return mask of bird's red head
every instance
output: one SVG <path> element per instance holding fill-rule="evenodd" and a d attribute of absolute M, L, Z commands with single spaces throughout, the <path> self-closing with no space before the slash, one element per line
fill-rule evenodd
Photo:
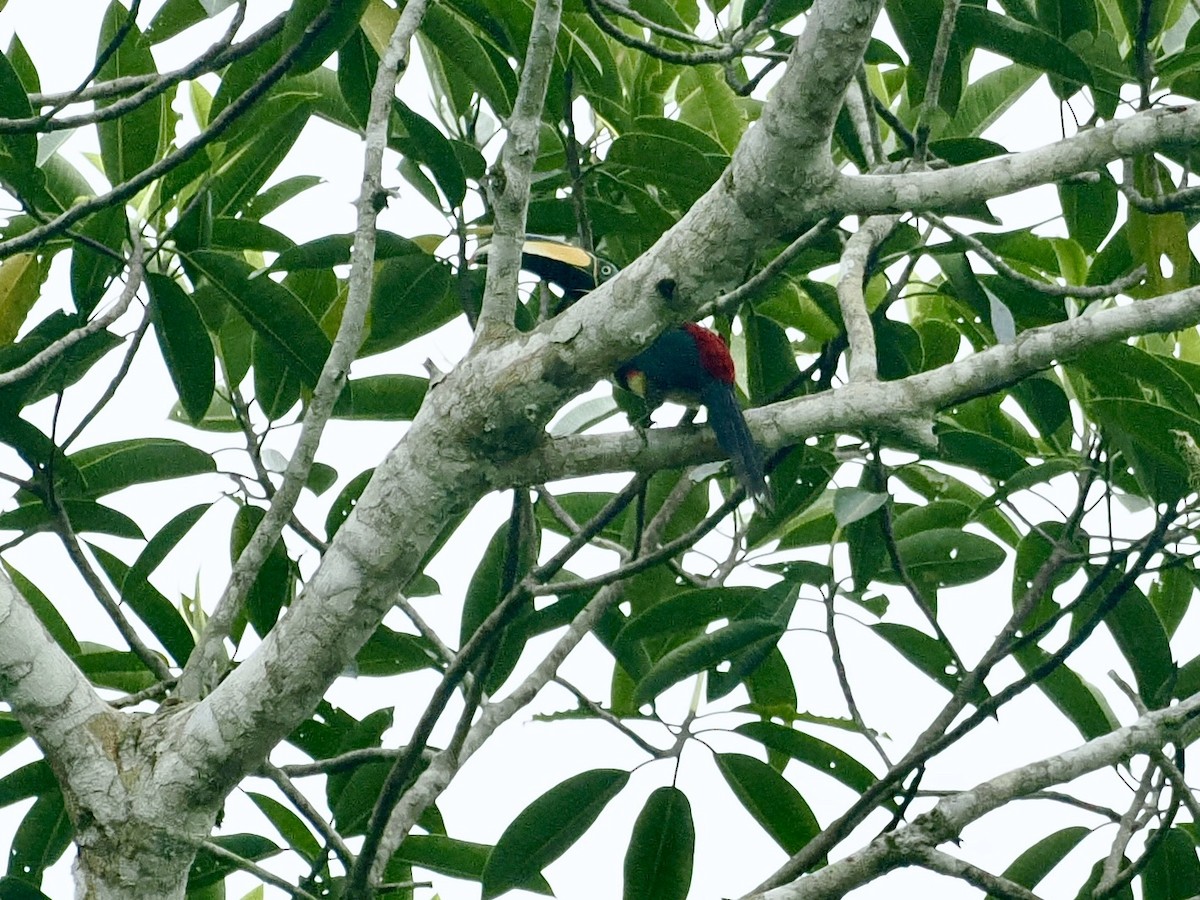
<path fill-rule="evenodd" d="M 687 323 L 681 326 L 693 339 L 699 352 L 701 365 L 707 373 L 715 379 L 726 384 L 733 384 L 735 379 L 734 363 L 726 342 L 719 334 L 695 323 Z"/>

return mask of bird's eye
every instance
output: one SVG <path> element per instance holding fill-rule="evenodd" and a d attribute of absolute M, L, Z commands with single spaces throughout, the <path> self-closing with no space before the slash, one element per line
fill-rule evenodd
<path fill-rule="evenodd" d="M 616 271 L 614 266 L 609 263 L 605 263 L 600 266 L 600 274 L 605 277 L 611 277 Z"/>

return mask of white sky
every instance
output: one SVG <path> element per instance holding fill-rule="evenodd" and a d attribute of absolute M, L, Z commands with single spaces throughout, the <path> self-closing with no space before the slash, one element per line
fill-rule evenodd
<path fill-rule="evenodd" d="M 590 767 L 638 766 L 644 755 L 602 723 L 545 726 L 531 721 L 532 708 L 509 724 L 469 763 L 439 804 L 452 836 L 491 843 L 526 804 L 565 777 Z M 678 781 L 691 798 L 698 831 L 693 900 L 742 894 L 784 861 L 784 855 L 731 796 L 702 746 L 692 745 L 683 755 Z M 925 787 L 959 787 L 1079 743 L 1078 736 L 1036 691 L 1030 691 L 939 759 L 926 778 Z M 315 120 L 276 177 L 317 172 L 326 182 L 267 221 L 299 242 L 328 232 L 351 230 L 362 156 L 357 139 Z M 866 722 L 886 730 L 886 749 L 897 758 L 944 701 L 944 694 L 880 648 L 880 642 L 843 619 L 839 632 Z M 87 72 L 104 4 L 62 0 L 11 0 L 0 14 L 0 41 L 4 47 L 15 29 L 39 67 L 44 90 L 70 89 Z M 546 871 L 560 898 L 619 897 L 625 841 L 647 794 L 672 780 L 672 762 L 644 766 L 578 845 Z M 211 448 L 237 445 L 166 421 L 174 396 L 153 340 L 147 340 L 128 382 L 84 440 L 94 444 L 129 436 L 125 423 L 136 418 L 138 435 L 153 431 Z M 218 502 L 153 579 L 171 600 L 199 585 L 206 602 L 213 603 L 228 573 L 228 528 L 235 504 Z M 445 635 L 456 635 L 459 601 L 480 550 L 509 507 L 506 497 L 492 497 L 483 501 L 431 568 L 446 596 L 419 601 L 418 608 Z M 121 647 L 121 641 L 65 565 L 54 541 L 40 537 L 5 557 L 54 598 L 79 636 Z M 965 832 L 962 853 L 997 873 L 1036 837 L 1080 820 L 1056 805 L 1013 804 Z M 943 594 L 940 620 L 967 660 L 976 659 L 1004 619 L 1012 570 L 1007 566 L 989 582 Z M 339 422 L 330 427 L 319 459 L 338 467 L 339 487 L 299 508 L 300 519 L 318 526 L 343 482 L 379 460 L 404 428 Z M 403 742 L 435 675 L 425 672 L 398 680 L 342 679 L 328 699 L 360 717 L 380 706 L 399 704 L 392 744 Z M 844 715 L 823 636 L 802 630 L 787 634 L 782 649 L 795 666 L 801 708 L 822 715 Z M 184 506 L 209 499 L 229 484 L 215 477 L 127 490 L 113 504 L 135 516 L 149 534 Z M 1015 151 L 1055 140 L 1060 132 L 1057 105 L 1042 86 L 993 130 L 995 138 Z M 465 348 L 466 328 L 459 323 L 418 342 L 419 346 L 356 366 L 354 375 L 390 370 L 422 374 L 426 357 L 447 369 Z M 864 898 L 970 896 L 964 885 L 910 868 L 855 894 Z M 787 772 L 825 825 L 853 799 L 850 791 L 793 763 Z M 381 216 L 381 226 L 408 236 L 445 230 L 444 221 L 408 191 Z M 608 658 L 592 642 L 569 659 L 563 674 L 598 699 L 607 699 Z M 1057 204 L 1050 187 L 993 202 L 1007 228 L 1043 220 Z M 1102 854 L 1112 829 L 1104 829 L 1041 887 L 1043 897 L 1073 894 L 1085 867 Z M 1079 652 L 1072 663 L 1099 683 L 1117 654 L 1103 635 Z M 197 29 L 155 49 L 160 68 L 172 67 L 220 31 Z M 228 804 L 224 830 L 272 833 L 245 797 L 236 792 Z M 679 721 L 692 699 L 689 681 L 667 692 L 659 710 Z M 879 772 L 865 741 L 815 728 L 812 733 L 846 748 Z M 44 308 L 69 304 L 63 255 L 47 287 Z M 406 74 L 402 94 L 418 109 L 427 107 L 428 88 L 415 65 Z M 48 873 L 44 891 L 55 898 L 73 895 L 67 861 Z M 434 877 L 444 900 L 475 900 L 476 884 Z M 0 828 L 2 853 L 28 803 L 6 808 Z M 544 711 L 571 708 L 575 702 L 558 688 L 546 691 L 535 707 Z M 248 29 L 273 17 L 282 3 L 251 2 Z M 756 753 L 750 745 L 713 732 L 705 738 L 717 749 Z M 69 428 L 91 405 L 87 398 L 74 398 L 63 412 Z M 0 757 L 0 773 L 35 757 L 29 748 Z M 137 551 L 127 541 L 97 540 L 129 561 Z M 823 610 L 804 602 L 806 625 L 823 628 Z M 255 883 L 249 876 L 234 876 L 228 896 L 238 897 Z M 285 429 L 270 446 L 287 454 L 295 429 Z M 868 840 L 886 820 L 875 816 L 855 837 Z M 919 624 L 908 603 L 892 604 L 904 622 Z M 266 863 L 283 874 L 300 871 L 287 859 Z M 217 453 L 219 465 L 240 468 L 236 453 Z M 659 744 L 667 742 L 660 729 L 640 729 Z M 69 146 L 75 153 L 90 149 L 81 134 Z M 550 646 L 546 637 L 530 642 L 533 654 Z M 385 184 L 402 184 L 394 170 L 385 169 Z M 712 726 L 736 724 L 728 715 L 713 718 Z M 143 28 L 158 4 L 144 4 Z M 1132 717 L 1126 703 L 1113 702 L 1124 719 Z M 310 550 L 302 563 L 310 572 L 316 560 Z M 1013 722 L 1025 722 L 1017 746 Z M 1091 776 L 1116 785 L 1114 775 Z M 274 794 L 264 782 L 252 789 Z"/>

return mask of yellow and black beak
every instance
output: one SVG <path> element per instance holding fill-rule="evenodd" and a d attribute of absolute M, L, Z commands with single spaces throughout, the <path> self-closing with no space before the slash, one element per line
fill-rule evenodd
<path fill-rule="evenodd" d="M 522 268 L 561 290 L 563 294 L 563 302 L 555 312 L 559 311 L 584 296 L 599 284 L 615 275 L 618 270 L 614 264 L 571 243 L 555 238 L 537 235 L 529 235 L 522 248 Z M 478 250 L 474 257 L 475 261 L 486 261 L 487 249 L 486 245 Z"/>

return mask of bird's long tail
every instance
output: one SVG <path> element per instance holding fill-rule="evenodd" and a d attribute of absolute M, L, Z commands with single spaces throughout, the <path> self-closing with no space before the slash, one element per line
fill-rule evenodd
<path fill-rule="evenodd" d="M 769 508 L 773 498 L 766 480 L 762 459 L 750 433 L 741 408 L 731 385 L 718 381 L 705 388 L 701 397 L 708 411 L 708 420 L 717 438 L 719 444 L 731 460 L 735 474 L 750 495 L 762 505 Z"/>

